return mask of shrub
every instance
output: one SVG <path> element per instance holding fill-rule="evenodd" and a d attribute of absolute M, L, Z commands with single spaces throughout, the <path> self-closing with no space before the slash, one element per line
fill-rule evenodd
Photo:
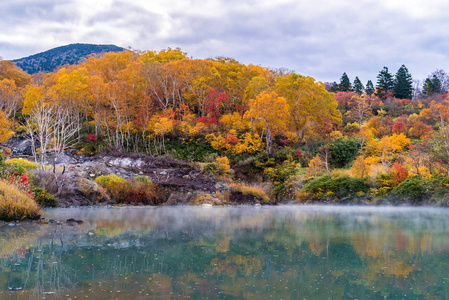
<path fill-rule="evenodd" d="M 350 138 L 343 138 L 337 139 L 331 142 L 329 146 L 330 150 L 330 157 L 329 161 L 330 165 L 334 168 L 343 168 L 348 166 L 358 155 L 360 148 L 360 146 L 357 138 L 352 137 Z"/>
<path fill-rule="evenodd" d="M 128 182 L 124 178 L 114 174 L 110 174 L 108 175 L 103 175 L 96 178 L 95 181 L 98 184 L 102 187 L 107 189 L 107 190 L 113 199 L 118 200 L 124 199 L 126 196 L 127 191 L 128 187 Z"/>
<path fill-rule="evenodd" d="M 298 174 L 300 167 L 300 163 L 295 162 L 291 157 L 286 160 L 281 164 L 274 167 L 269 167 L 264 170 L 264 174 L 270 178 L 274 185 L 274 194 L 275 198 L 279 200 L 286 195 L 286 187 L 288 183 L 292 177 Z"/>
<path fill-rule="evenodd" d="M 154 205 L 158 203 L 158 199 L 156 191 L 157 187 L 148 177 L 142 176 L 138 176 L 128 182 L 128 191 L 125 198 L 120 202 L 139 204 L 147 204 Z"/>
<path fill-rule="evenodd" d="M 38 204 L 34 201 L 17 187 L 6 182 L 0 179 L 0 220 L 10 221 L 13 220 L 31 219 L 35 219 L 40 217 L 40 210 Z"/>
<path fill-rule="evenodd" d="M 416 176 L 408 178 L 403 181 L 396 186 L 392 189 L 392 193 L 397 195 L 405 199 L 409 199 L 415 202 L 421 202 L 426 196 L 426 181 Z"/>
<path fill-rule="evenodd" d="M 133 179 L 128 181 L 121 177 L 114 174 L 104 176 L 100 176 L 95 179 L 95 182 L 107 190 L 108 193 L 116 203 L 150 204 L 153 205 L 158 203 L 158 198 L 156 194 L 157 187 L 148 177 L 138 176 Z"/>
<path fill-rule="evenodd" d="M 302 192 L 311 193 L 316 197 L 314 198 L 320 198 L 326 195 L 334 195 L 339 198 L 350 196 L 354 196 L 361 192 L 365 193 L 369 191 L 369 186 L 366 180 L 361 178 L 357 178 L 348 176 L 342 176 L 332 177 L 328 175 L 324 175 L 310 181 L 303 186 Z M 329 194 L 330 191 L 333 194 Z"/>
<path fill-rule="evenodd" d="M 202 168 L 202 172 L 207 175 L 214 175 L 218 174 L 219 167 L 217 163 L 213 162 L 211 163 L 204 163 Z"/>
<path fill-rule="evenodd" d="M 226 156 L 222 157 L 217 157 L 214 162 L 206 163 L 202 164 L 202 170 L 204 174 L 211 175 L 217 175 L 227 177 L 231 174 L 231 172 L 229 160 Z"/>
<path fill-rule="evenodd" d="M 381 172 L 377 178 L 376 181 L 376 185 L 381 189 L 386 190 L 390 190 L 397 185 L 394 179 L 392 174 L 388 174 L 384 172 Z"/>
<path fill-rule="evenodd" d="M 31 189 L 34 195 L 34 200 L 42 207 L 55 207 L 59 205 L 59 201 L 52 195 L 48 193 L 43 189 L 38 187 L 32 186 Z"/>
<path fill-rule="evenodd" d="M 5 160 L 3 161 L 5 166 L 14 167 L 21 167 L 24 169 L 28 170 L 32 169 L 36 169 L 36 163 L 26 159 L 14 158 L 10 158 L 12 159 Z"/>

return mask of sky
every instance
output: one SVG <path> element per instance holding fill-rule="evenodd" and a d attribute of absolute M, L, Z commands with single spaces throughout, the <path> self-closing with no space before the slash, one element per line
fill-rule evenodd
<path fill-rule="evenodd" d="M 271 68 L 285 68 L 303 75 L 311 76 L 321 82 L 338 81 L 345 71 L 352 81 L 357 76 L 365 83 L 370 79 L 375 85 L 377 73 L 386 65 L 393 75 L 403 63 L 415 79 L 422 80 L 437 69 L 449 70 L 449 1 L 445 0 L 127 0 L 2 0 L 0 14 L 0 57 L 6 60 L 20 58 L 72 43 L 112 44 L 136 50 L 158 50 L 178 47 L 194 58 L 205 58 L 221 56 L 233 58 L 244 64 L 253 64 Z"/>

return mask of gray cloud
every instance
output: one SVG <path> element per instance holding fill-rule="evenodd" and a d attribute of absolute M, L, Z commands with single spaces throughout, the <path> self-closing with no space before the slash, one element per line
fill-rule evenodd
<path fill-rule="evenodd" d="M 437 68 L 448 69 L 449 23 L 445 14 L 449 6 L 444 0 L 362 0 L 358 1 L 342 0 L 281 0 L 277 1 L 259 0 L 238 1 L 234 0 L 151 0 L 118 1 L 110 0 L 17 0 L 12 3 L 4 4 L 0 13 L 0 55 L 5 59 L 19 58 L 65 44 L 81 42 L 114 44 L 141 50 L 158 50 L 169 47 L 179 47 L 192 56 L 202 58 L 220 56 L 232 57 L 244 63 L 251 63 L 274 68 L 284 67 L 323 81 L 338 80 L 343 72 L 347 72 L 351 79 L 358 75 L 365 82 L 369 79 L 375 81 L 377 73 L 385 65 L 394 73 L 404 63 L 416 79 L 422 79 Z"/>

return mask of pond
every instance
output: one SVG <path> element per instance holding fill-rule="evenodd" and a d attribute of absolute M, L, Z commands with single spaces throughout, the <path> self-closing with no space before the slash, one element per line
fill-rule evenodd
<path fill-rule="evenodd" d="M 58 220 L 79 219 L 85 221 L 78 225 L 38 225 L 34 223 L 23 223 L 18 226 L 1 225 L 0 230 L 0 299 L 271 299 L 449 299 L 449 209 L 432 208 L 306 206 L 250 207 L 177 207 L 82 208 L 45 210 L 45 217 Z"/>

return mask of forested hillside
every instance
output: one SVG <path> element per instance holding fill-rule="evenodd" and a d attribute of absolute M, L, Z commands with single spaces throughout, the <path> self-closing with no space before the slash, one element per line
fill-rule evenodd
<path fill-rule="evenodd" d="M 5 141 L 12 131 L 23 130 L 41 135 L 39 155 L 77 148 L 80 154 L 91 155 L 108 150 L 145 153 L 156 156 L 167 155 L 201 164 L 204 173 L 219 176 L 226 181 L 245 185 L 252 192 L 260 188 L 276 201 L 309 201 L 378 203 L 382 201 L 447 204 L 449 197 L 449 103 L 444 87 L 446 76 L 442 70 L 428 77 L 420 87 L 412 86 L 412 77 L 404 65 L 393 76 L 385 66 L 378 74 L 376 87 L 370 80 L 365 87 L 357 77 L 352 84 L 345 73 L 339 83 L 325 84 L 304 75 L 242 64 L 230 58 L 192 59 L 179 49 L 167 49 L 159 52 L 151 51 L 138 52 L 126 51 L 89 56 L 85 61 L 45 75 L 40 74 L 30 77 L 5 61 L 0 61 L 0 107 L 1 141 Z"/>
<path fill-rule="evenodd" d="M 34 74 L 41 71 L 46 72 L 53 72 L 56 68 L 67 64 L 70 65 L 76 64 L 82 62 L 88 55 L 95 54 L 99 54 L 109 52 L 119 52 L 124 50 L 123 48 L 112 45 L 81 44 L 80 44 L 72 44 L 63 46 L 51 49 L 47 51 L 23 58 L 12 60 L 13 63 L 29 74 Z"/>

